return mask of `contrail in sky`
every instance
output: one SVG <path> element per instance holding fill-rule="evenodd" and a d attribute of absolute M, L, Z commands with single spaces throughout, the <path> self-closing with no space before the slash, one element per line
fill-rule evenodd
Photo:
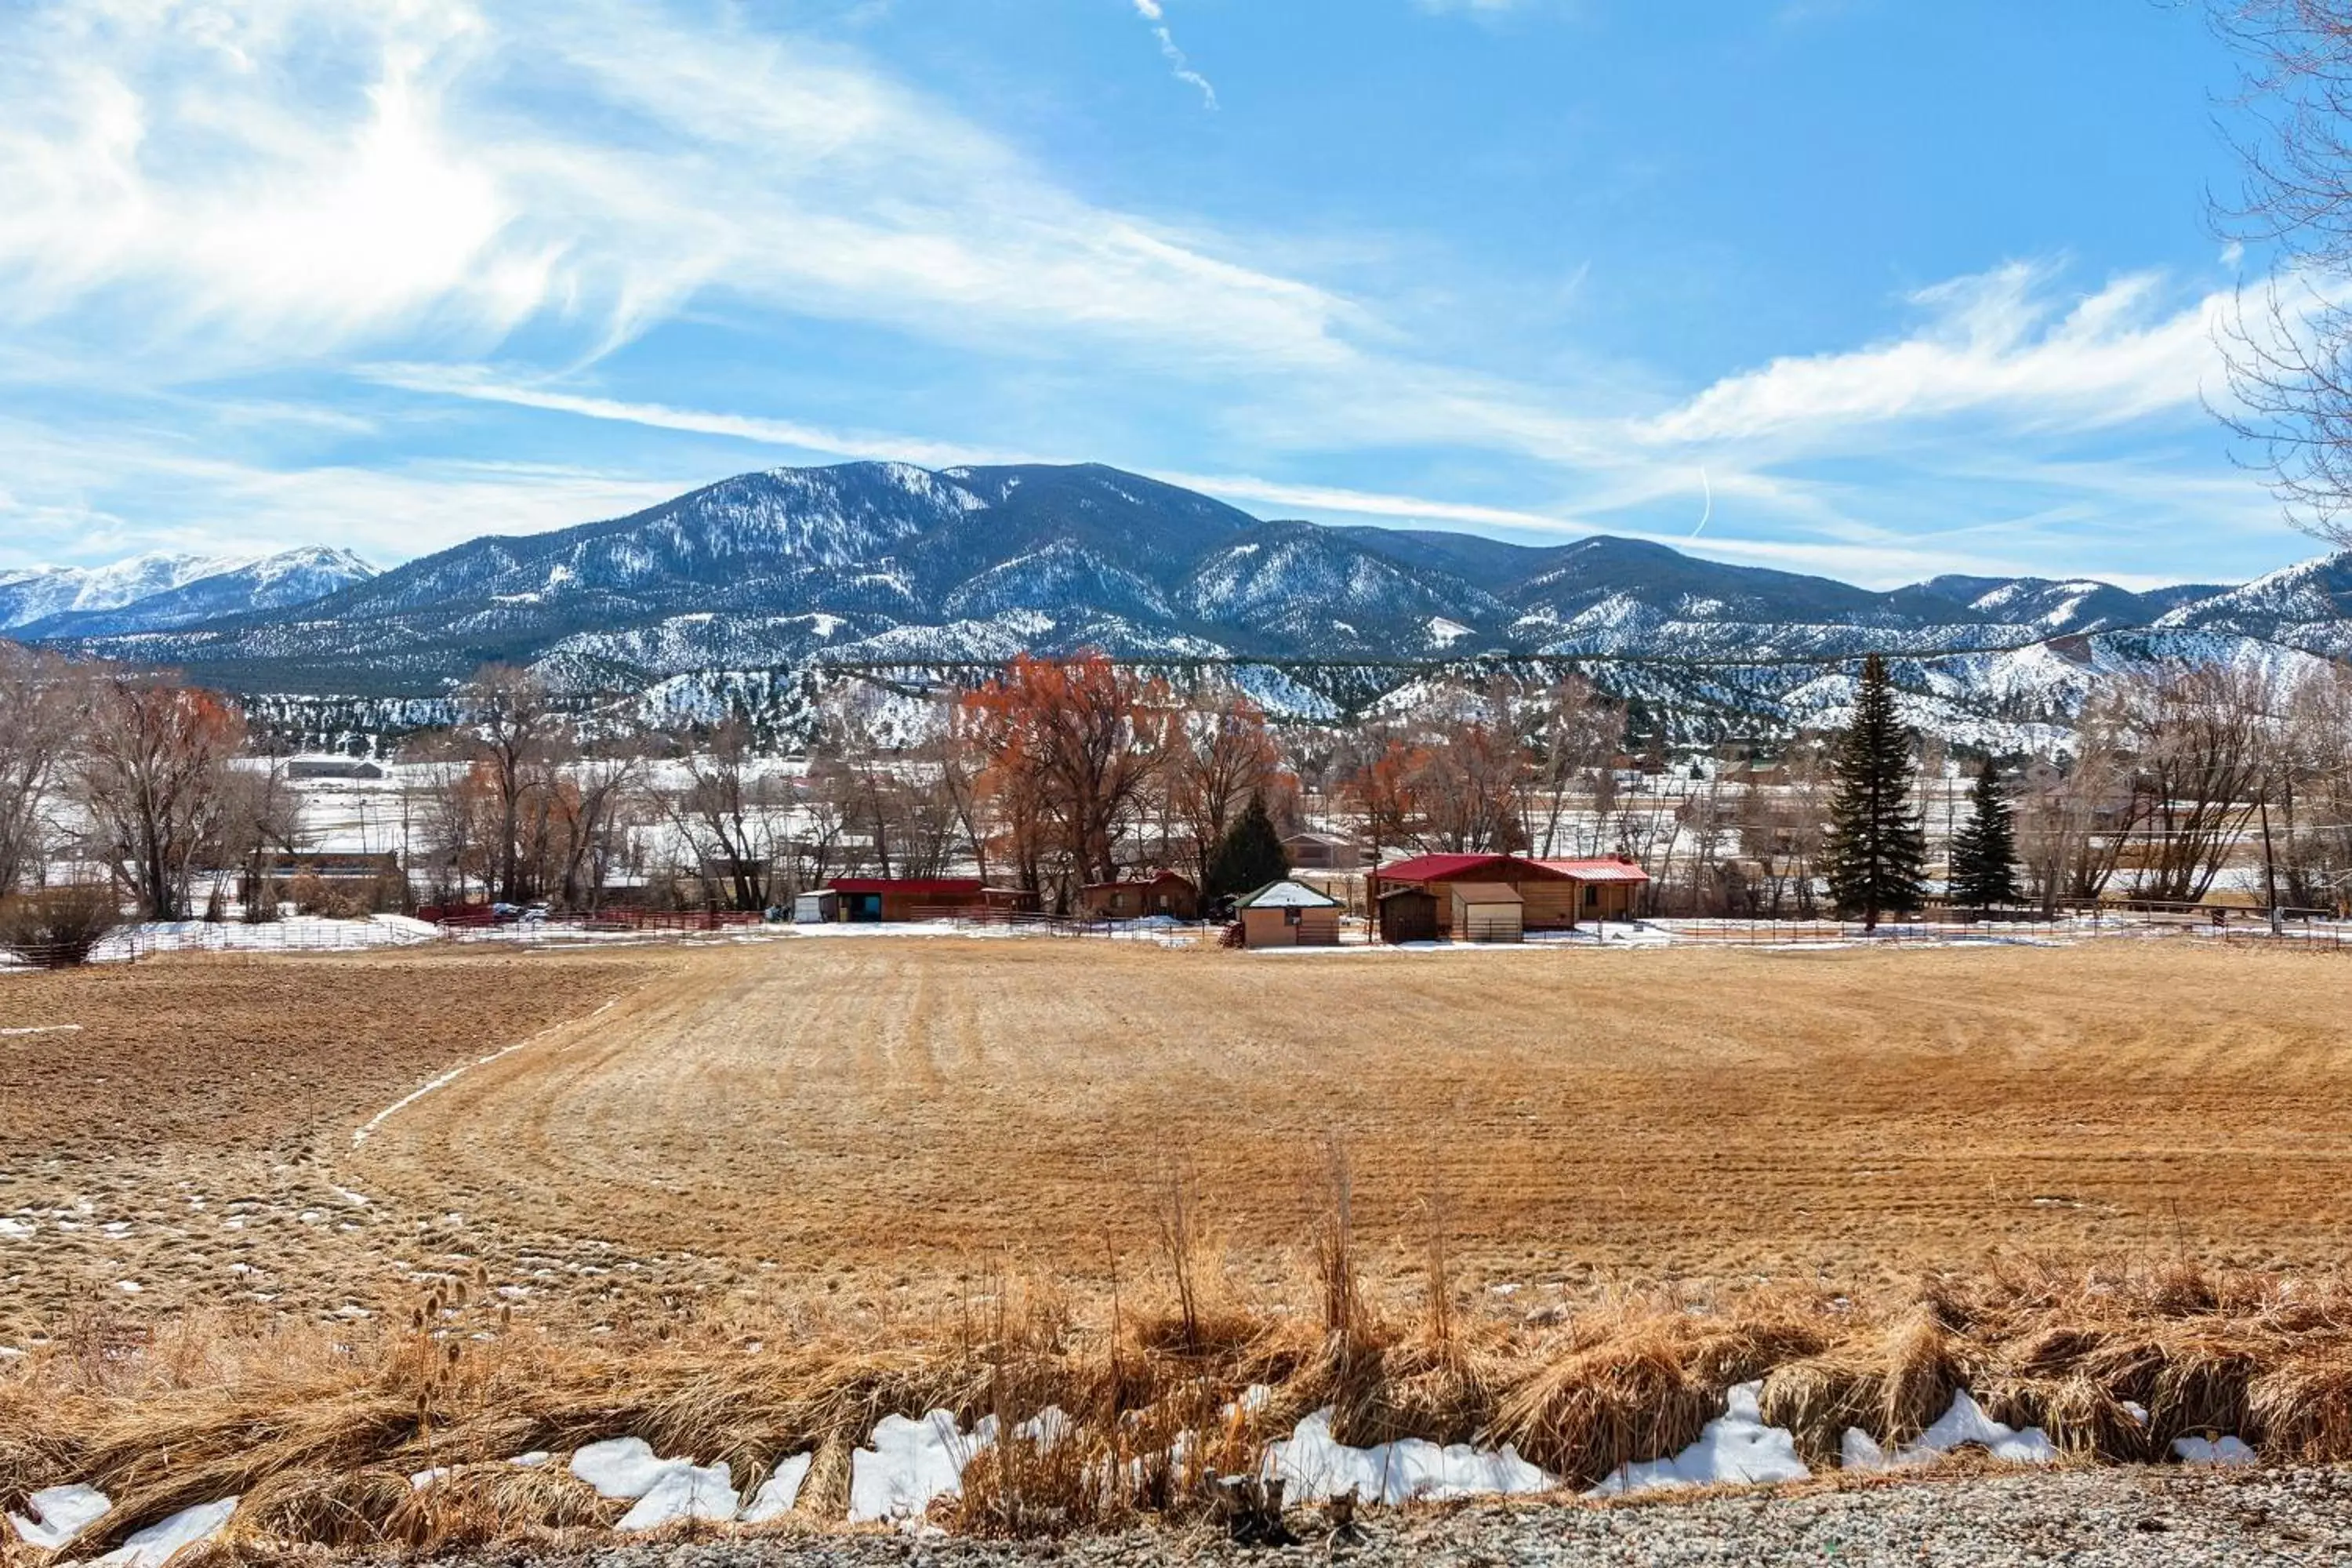
<path fill-rule="evenodd" d="M 1213 85 L 1191 66 L 1184 53 L 1175 42 L 1166 23 L 1161 0 L 1131 0 L 1135 11 L 1148 24 L 1157 41 L 1160 51 L 1176 79 L 1199 89 L 1208 109 L 1214 110 L 1219 106 Z"/>

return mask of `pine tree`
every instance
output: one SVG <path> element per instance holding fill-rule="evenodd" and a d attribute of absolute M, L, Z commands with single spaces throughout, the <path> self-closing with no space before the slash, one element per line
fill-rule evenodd
<path fill-rule="evenodd" d="M 1911 805 L 1913 775 L 1910 732 L 1899 721 L 1884 659 L 1874 654 L 1864 664 L 1853 725 L 1841 736 L 1833 763 L 1835 780 L 1824 858 L 1829 889 L 1841 913 L 1860 914 L 1867 929 L 1874 929 L 1882 914 L 1915 911 L 1922 901 L 1921 868 L 1925 855 L 1925 827 Z"/>
<path fill-rule="evenodd" d="M 1212 900 L 1245 894 L 1289 875 L 1290 863 L 1261 796 L 1254 793 L 1244 811 L 1217 847 L 1207 866 L 1208 887 L 1202 889 L 1204 897 Z"/>
<path fill-rule="evenodd" d="M 1949 895 L 1956 908 L 1987 910 L 1995 905 L 2019 902 L 2021 896 L 2015 875 L 2015 834 L 2011 805 L 2000 785 L 1993 764 L 1988 757 L 1978 775 L 1971 793 L 1972 816 L 1954 836 L 1949 851 Z"/>

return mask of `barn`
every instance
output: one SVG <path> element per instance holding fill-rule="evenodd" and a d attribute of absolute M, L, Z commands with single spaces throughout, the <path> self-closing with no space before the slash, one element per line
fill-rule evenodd
<path fill-rule="evenodd" d="M 1158 915 L 1188 921 L 1198 918 L 1198 891 L 1192 880 L 1175 872 L 1163 869 L 1150 876 L 1087 884 L 1080 890 L 1080 907 L 1089 918 L 1104 920 L 1128 920 Z"/>
<path fill-rule="evenodd" d="M 1235 907 L 1247 949 L 1339 945 L 1339 901 L 1301 883 L 1285 879 L 1269 884 L 1238 900 Z"/>
<path fill-rule="evenodd" d="M 852 922 L 891 922 L 938 919 L 980 912 L 985 907 L 985 889 L 978 879 L 920 879 L 842 878 L 830 882 L 826 889 L 838 896 L 838 919 Z"/>
<path fill-rule="evenodd" d="M 1633 901 L 1649 875 L 1637 865 L 1621 859 L 1537 859 L 1504 854 L 1434 854 L 1391 863 L 1368 875 L 1368 890 L 1375 908 L 1383 908 L 1391 893 L 1409 888 L 1429 894 L 1438 938 L 1517 941 L 1524 931 L 1572 930 L 1583 920 L 1632 919 Z M 1417 905 L 1412 921 L 1399 916 L 1399 930 L 1423 929 Z M 1387 937 L 1388 921 L 1383 918 L 1384 940 L 1428 940 L 1422 936 Z"/>

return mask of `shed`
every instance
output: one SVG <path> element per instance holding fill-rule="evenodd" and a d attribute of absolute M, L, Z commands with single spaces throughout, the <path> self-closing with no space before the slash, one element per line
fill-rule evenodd
<path fill-rule="evenodd" d="M 793 899 L 793 918 L 795 923 L 828 923 L 839 919 L 840 895 L 831 890 L 816 890 L 798 893 Z"/>
<path fill-rule="evenodd" d="M 1455 882 L 1451 885 L 1451 930 L 1456 940 L 1476 942 L 1518 942 L 1524 940 L 1526 902 L 1517 888 L 1507 882 Z"/>
<path fill-rule="evenodd" d="M 1378 930 L 1381 941 L 1391 943 L 1437 941 L 1439 931 L 1437 900 L 1426 888 L 1407 885 L 1392 888 L 1381 894 L 1376 905 Z"/>
<path fill-rule="evenodd" d="M 1087 915 L 1095 919 L 1127 920 L 1158 915 L 1189 921 L 1198 917 L 1198 891 L 1192 880 L 1173 871 L 1162 870 L 1150 876 L 1087 884 L 1080 890 L 1080 906 Z"/>
<path fill-rule="evenodd" d="M 1354 871 L 1361 866 L 1361 848 L 1353 838 L 1315 830 L 1302 830 L 1284 836 L 1281 840 L 1286 857 L 1294 869 L 1333 871 Z"/>
<path fill-rule="evenodd" d="M 829 889 L 840 896 L 840 919 L 855 923 L 929 920 L 978 912 L 985 907 L 985 889 L 979 879 L 915 879 L 842 878 L 828 884 Z"/>
<path fill-rule="evenodd" d="M 1283 879 L 1269 884 L 1236 900 L 1236 910 L 1243 928 L 1245 948 L 1270 948 L 1339 945 L 1339 901 L 1294 880 Z"/>

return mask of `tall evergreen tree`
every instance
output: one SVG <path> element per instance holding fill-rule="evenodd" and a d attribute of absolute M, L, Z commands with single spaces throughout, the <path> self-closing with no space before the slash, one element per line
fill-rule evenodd
<path fill-rule="evenodd" d="M 1882 914 L 1915 911 L 1921 904 L 1925 837 L 1922 820 L 1912 805 L 1913 766 L 1910 731 L 1900 722 L 1884 659 L 1873 654 L 1864 666 L 1853 724 L 1840 738 L 1833 763 L 1835 780 L 1824 858 L 1829 889 L 1841 913 L 1860 914 L 1867 929 L 1874 929 Z"/>
<path fill-rule="evenodd" d="M 1955 834 L 1949 850 L 1949 896 L 1956 908 L 1986 910 L 1995 905 L 2016 903 L 2022 898 L 2017 882 L 2015 833 L 2011 804 L 2001 789 L 1991 760 L 1988 757 L 1978 774 L 1971 794 L 1971 816 Z"/>
<path fill-rule="evenodd" d="M 1202 890 L 1209 900 L 1243 895 L 1289 875 L 1289 860 L 1260 795 L 1255 794 L 1211 857 L 1207 869 L 1208 886 Z"/>

